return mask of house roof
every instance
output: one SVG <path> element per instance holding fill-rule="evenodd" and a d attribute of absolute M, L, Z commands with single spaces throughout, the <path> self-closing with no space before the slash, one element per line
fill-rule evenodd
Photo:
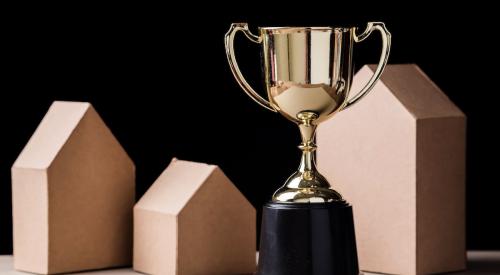
<path fill-rule="evenodd" d="M 55 101 L 51 106 L 32 136 L 14 163 L 13 167 L 18 167 L 36 169 L 47 169 L 60 151 L 89 109 L 93 109 L 90 103 L 82 102 L 71 102 Z"/>
<path fill-rule="evenodd" d="M 465 116 L 463 113 L 424 72 L 415 64 L 392 64 L 387 66 L 382 75 L 381 80 L 375 85 L 384 85 L 397 99 L 414 118 L 419 119 L 443 117 L 461 117 Z M 360 87 L 366 83 L 376 69 L 375 65 L 365 66 L 359 70 L 355 77 L 351 91 L 354 93 L 360 90 Z"/>
<path fill-rule="evenodd" d="M 207 179 L 218 167 L 214 165 L 187 161 L 178 160 L 174 158 L 169 165 L 156 180 L 153 184 L 137 203 L 135 207 L 137 208 L 176 215 L 182 210 L 196 192 L 207 180 Z"/>

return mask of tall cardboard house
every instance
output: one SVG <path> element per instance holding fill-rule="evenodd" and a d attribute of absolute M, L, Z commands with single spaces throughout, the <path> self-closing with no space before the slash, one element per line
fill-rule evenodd
<path fill-rule="evenodd" d="M 341 112 L 319 126 L 317 137 L 318 149 L 317 158 L 319 169 L 336 189 L 353 205 L 360 269 L 367 271 L 394 274 L 431 274 L 465 269 L 465 151 L 466 117 L 418 66 L 408 65 L 389 65 L 371 93 L 350 108 Z M 373 73 L 375 67 L 365 66 L 354 76 L 352 92 L 357 91 L 366 83 Z"/>
<path fill-rule="evenodd" d="M 134 164 L 98 114 L 89 103 L 79 102 L 54 102 L 15 162 L 12 168 L 13 235 L 14 255 L 14 267 L 19 270 L 43 274 L 62 273 L 129 265 L 132 259 L 132 211 L 135 200 L 135 169 Z"/>
<path fill-rule="evenodd" d="M 138 202 L 134 208 L 134 269 L 144 273 L 159 275 L 186 274 L 250 274 L 255 272 L 256 266 L 255 252 L 256 248 L 256 214 L 254 208 L 217 166 L 174 159 Z"/>

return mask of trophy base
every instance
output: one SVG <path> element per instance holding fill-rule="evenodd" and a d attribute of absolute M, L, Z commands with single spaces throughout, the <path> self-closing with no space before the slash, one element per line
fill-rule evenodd
<path fill-rule="evenodd" d="M 327 275 L 360 275 L 358 264 L 352 211 L 352 207 L 344 201 L 324 203 L 288 203 L 270 202 L 265 205 L 263 210 L 258 269 L 257 275 L 295 275 Z"/>

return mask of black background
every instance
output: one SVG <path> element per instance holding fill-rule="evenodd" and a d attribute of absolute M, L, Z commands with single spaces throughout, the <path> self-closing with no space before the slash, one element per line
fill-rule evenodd
<path fill-rule="evenodd" d="M 500 210 L 497 166 L 498 136 L 497 70 L 493 69 L 496 42 L 489 41 L 493 32 L 488 27 L 494 18 L 486 15 L 488 8 L 457 7 L 437 12 L 432 5 L 407 4 L 397 7 L 381 4 L 382 13 L 372 9 L 360 10 L 360 6 L 341 7 L 334 2 L 327 4 L 305 3 L 301 5 L 248 2 L 238 3 L 241 7 L 228 9 L 223 6 L 185 2 L 172 7 L 119 6 L 109 7 L 23 7 L 12 12 L 2 28 L 2 85 L 0 115 L 0 253 L 12 253 L 10 167 L 37 126 L 53 100 L 90 101 L 137 164 L 137 198 L 141 196 L 174 156 L 178 158 L 218 164 L 258 210 L 297 165 L 299 136 L 296 127 L 281 117 L 263 109 L 250 100 L 237 85 L 229 70 L 224 52 L 223 37 L 231 22 L 249 22 L 253 32 L 259 26 L 286 25 L 336 25 L 364 27 L 366 21 L 384 21 L 393 35 L 393 45 L 389 63 L 417 63 L 468 116 L 467 185 L 467 248 L 472 249 L 500 249 L 500 227 L 497 222 Z M 262 91 L 258 46 L 249 42 L 240 34 L 236 40 L 238 61 L 247 79 Z M 366 63 L 375 63 L 378 59 L 380 39 L 375 35 L 367 42 L 356 46 L 354 55 L 357 69 Z M 253 6 L 252 10 L 245 10 L 244 5 Z M 479 18 L 470 21 L 472 14 Z"/>

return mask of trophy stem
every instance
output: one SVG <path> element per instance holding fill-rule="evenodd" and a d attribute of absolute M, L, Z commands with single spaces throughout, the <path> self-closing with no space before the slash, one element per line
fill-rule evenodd
<path fill-rule="evenodd" d="M 302 143 L 298 146 L 302 153 L 301 160 L 298 171 L 302 173 L 304 180 L 312 180 L 315 173 L 318 173 L 316 168 L 314 159 L 315 155 L 315 151 L 317 147 L 315 143 L 315 133 L 317 126 L 312 122 L 318 117 L 315 113 L 311 112 L 301 112 L 297 117 L 302 121 L 299 125 L 301 135 Z"/>
<path fill-rule="evenodd" d="M 289 202 L 312 203 L 316 203 L 338 201 L 343 201 L 342 196 L 337 192 L 331 188 L 328 182 L 317 170 L 315 163 L 315 151 L 317 147 L 315 143 L 315 131 L 317 126 L 314 122 L 319 116 L 313 112 L 305 111 L 298 114 L 297 117 L 300 120 L 298 125 L 300 130 L 302 141 L 298 147 L 302 152 L 301 160 L 298 170 L 288 178 L 284 185 L 273 194 L 273 202 Z"/>
<path fill-rule="evenodd" d="M 315 147 L 306 148 L 302 143 L 299 147 L 302 151 L 302 154 L 300 163 L 298 171 L 301 172 L 306 180 L 312 180 L 313 174 L 315 172 L 317 172 L 314 159 L 314 153 Z"/>

